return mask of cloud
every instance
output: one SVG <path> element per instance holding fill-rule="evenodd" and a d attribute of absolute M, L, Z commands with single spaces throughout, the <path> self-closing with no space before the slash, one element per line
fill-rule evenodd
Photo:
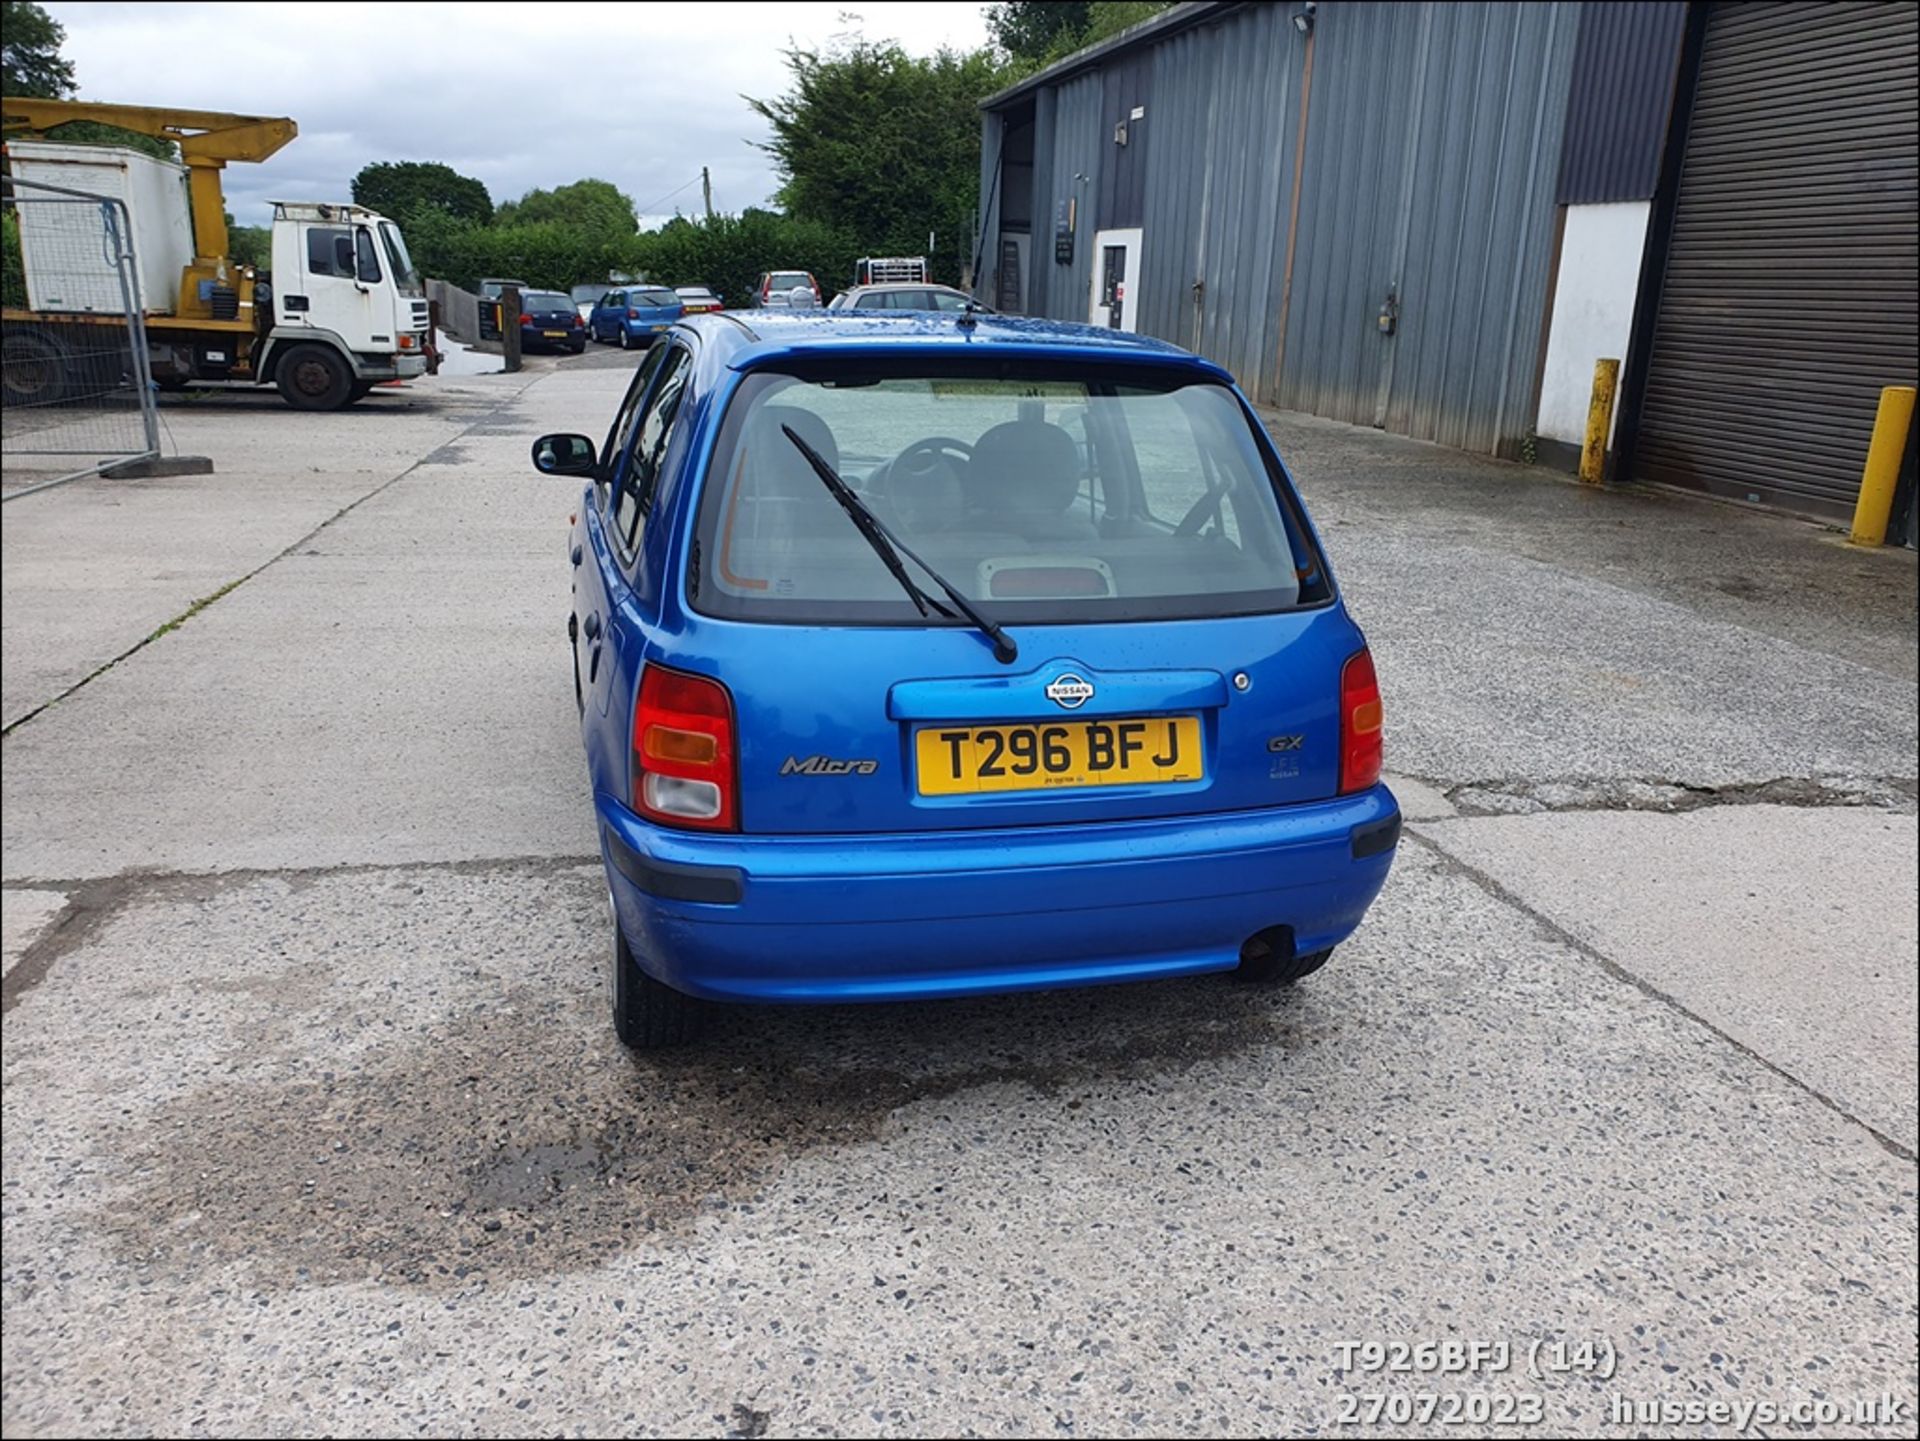
<path fill-rule="evenodd" d="M 241 224 L 266 223 L 270 199 L 345 200 L 354 173 L 375 159 L 441 161 L 484 182 L 497 202 L 587 176 L 610 180 L 658 219 L 700 205 L 699 170 L 710 167 L 716 208 L 733 211 L 765 203 L 779 182 L 764 153 L 752 147 L 769 132 L 741 97 L 783 93 L 788 79 L 781 51 L 791 42 L 815 48 L 850 30 L 895 40 L 914 53 L 983 44 L 986 32 L 979 3 L 874 4 L 853 15 L 838 4 L 366 4 L 322 1 L 290 5 L 52 4 L 84 99 L 293 117 L 300 137 L 263 165 L 230 165 L 223 180 L 229 208 Z"/>

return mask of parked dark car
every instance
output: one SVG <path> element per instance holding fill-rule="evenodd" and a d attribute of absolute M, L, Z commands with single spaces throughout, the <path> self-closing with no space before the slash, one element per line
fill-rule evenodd
<path fill-rule="evenodd" d="M 990 308 L 983 305 L 966 292 L 946 286 L 929 284 L 878 284 L 853 287 L 836 295 L 827 308 L 831 310 L 960 312 L 970 305 L 979 313 L 992 313 Z"/>
<path fill-rule="evenodd" d="M 577 308 L 570 296 L 562 292 L 533 290 L 523 293 L 520 321 L 522 350 L 529 351 L 547 349 L 566 350 L 579 355 L 586 346 L 586 330 Z"/>
<path fill-rule="evenodd" d="M 609 291 L 593 309 L 587 320 L 588 334 L 597 342 L 616 342 L 624 349 L 645 348 L 683 316 L 686 308 L 681 296 L 666 286 L 637 285 Z"/>

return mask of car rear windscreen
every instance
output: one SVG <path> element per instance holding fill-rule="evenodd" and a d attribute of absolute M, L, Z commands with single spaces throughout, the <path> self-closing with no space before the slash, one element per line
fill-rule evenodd
<path fill-rule="evenodd" d="M 1048 622 L 1200 617 L 1281 610 L 1328 599 L 1326 579 L 1303 522 L 1256 441 L 1245 413 L 1230 388 L 1210 381 L 1137 372 L 1112 380 L 1068 379 L 1055 372 L 1020 378 L 926 374 L 826 379 L 767 373 L 749 374 L 729 405 L 701 499 L 702 572 L 695 607 L 715 615 L 789 622 L 925 622 L 786 432 L 797 434 L 836 471 L 901 541 L 997 619 Z"/>
<path fill-rule="evenodd" d="M 548 291 L 531 291 L 523 297 L 523 307 L 530 311 L 573 310 L 577 304 L 569 295 Z"/>
<path fill-rule="evenodd" d="M 681 304 L 681 297 L 676 291 L 663 288 L 649 288 L 631 292 L 631 304 L 654 307 L 673 307 Z"/>

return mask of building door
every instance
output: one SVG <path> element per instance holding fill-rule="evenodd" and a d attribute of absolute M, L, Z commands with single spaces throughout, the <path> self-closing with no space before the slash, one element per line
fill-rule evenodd
<path fill-rule="evenodd" d="M 1132 331 L 1137 329 L 1138 305 L 1137 282 L 1140 271 L 1141 229 L 1103 230 L 1097 233 L 1095 241 L 1095 265 L 1089 315 L 1090 323 L 1110 329 Z"/>
<path fill-rule="evenodd" d="M 1709 13 L 1635 438 L 1625 459 L 1632 478 L 1673 483 L 1832 518 L 1851 515 L 1882 387 L 1914 384 L 1920 340 L 1919 212 L 1920 124 L 1913 97 L 1920 63 L 1920 12 L 1913 5 L 1752 3 L 1714 6 Z"/>

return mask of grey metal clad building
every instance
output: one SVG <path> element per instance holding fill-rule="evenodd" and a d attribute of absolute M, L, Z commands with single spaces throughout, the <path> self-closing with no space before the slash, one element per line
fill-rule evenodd
<path fill-rule="evenodd" d="M 1596 361 L 1623 360 L 1612 445 L 1614 476 L 1698 488 L 1836 519 L 1851 514 L 1881 386 L 1913 385 L 1920 351 L 1920 7 L 1909 1 L 1518 0 L 1282 0 L 1282 4 L 1182 3 L 983 102 L 981 293 L 1007 310 L 1141 330 L 1221 361 L 1257 400 L 1465 448 L 1573 467 L 1584 439 Z M 1906 515 L 1919 512 L 1909 450 Z"/>
<path fill-rule="evenodd" d="M 1563 129 L 1581 6 L 1573 3 L 1373 3 L 1333 0 L 1322 5 L 1183 3 L 988 100 L 984 105 L 982 294 L 1026 313 L 1112 324 L 1164 337 L 1220 360 L 1257 399 L 1476 450 L 1515 453 L 1533 426 Z"/>

